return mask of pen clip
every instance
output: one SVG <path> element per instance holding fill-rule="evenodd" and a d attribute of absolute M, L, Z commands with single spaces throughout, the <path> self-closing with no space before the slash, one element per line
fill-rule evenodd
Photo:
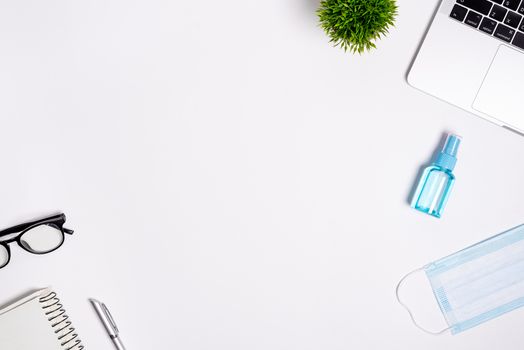
<path fill-rule="evenodd" d="M 105 304 L 102 303 L 101 305 L 103 310 L 106 315 L 108 320 L 113 328 L 116 334 L 114 335 L 118 335 L 119 331 L 117 326 L 111 314 Z"/>

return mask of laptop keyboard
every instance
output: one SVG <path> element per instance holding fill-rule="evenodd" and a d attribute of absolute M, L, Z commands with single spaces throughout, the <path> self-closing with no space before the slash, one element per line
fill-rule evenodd
<path fill-rule="evenodd" d="M 521 49 L 524 49 L 524 0 L 457 0 L 450 14 L 450 17 L 466 24 L 498 39 L 511 44 Z"/>

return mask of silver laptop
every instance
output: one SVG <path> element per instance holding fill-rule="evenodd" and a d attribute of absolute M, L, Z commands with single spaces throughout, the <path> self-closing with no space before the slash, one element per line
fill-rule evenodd
<path fill-rule="evenodd" d="M 434 19 L 408 75 L 409 84 L 434 96 L 503 126 L 524 134 L 524 0 L 442 0 Z"/>

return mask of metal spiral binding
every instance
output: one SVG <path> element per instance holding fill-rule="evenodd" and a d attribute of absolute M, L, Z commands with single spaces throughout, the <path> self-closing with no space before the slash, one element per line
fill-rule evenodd
<path fill-rule="evenodd" d="M 66 315 L 62 305 L 54 292 L 48 292 L 50 293 L 39 298 L 39 300 L 52 327 L 60 342 L 61 346 L 64 350 L 83 350 L 84 348 L 72 324 L 68 319 L 69 317 Z"/>

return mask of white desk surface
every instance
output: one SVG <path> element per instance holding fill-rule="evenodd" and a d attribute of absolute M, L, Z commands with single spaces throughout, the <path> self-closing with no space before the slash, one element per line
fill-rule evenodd
<path fill-rule="evenodd" d="M 68 214 L 67 226 L 76 230 L 60 250 L 45 256 L 33 256 L 14 246 L 10 266 L 0 271 L 0 300 L 1 304 L 31 289 L 52 284 L 59 293 L 88 350 L 113 349 L 86 298 L 95 297 L 105 301 L 114 314 L 128 349 L 403 349 L 521 349 L 524 341 L 522 308 L 458 336 L 430 336 L 415 328 L 394 297 L 395 284 L 410 270 L 524 222 L 524 138 L 503 129 L 407 86 L 405 75 L 438 1 L 400 0 L 397 25 L 374 52 L 357 57 L 330 46 L 316 19 L 317 0 L 149 1 L 8 0 L 0 2 L 0 40 L 1 196 L 1 228 L 60 210 Z M 458 181 L 441 221 L 415 212 L 406 202 L 420 167 L 427 164 L 443 133 L 450 130 L 464 136 L 456 173 Z"/>

